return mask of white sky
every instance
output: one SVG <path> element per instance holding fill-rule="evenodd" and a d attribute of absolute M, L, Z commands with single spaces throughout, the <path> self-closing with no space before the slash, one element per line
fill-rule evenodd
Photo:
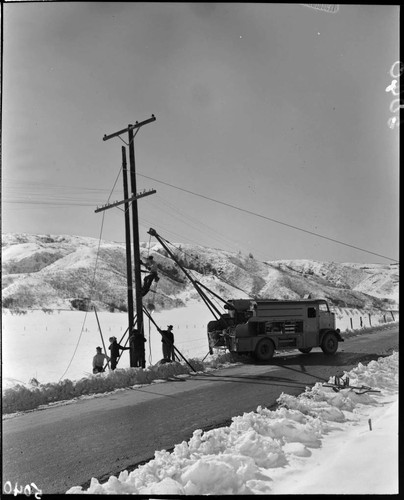
<path fill-rule="evenodd" d="M 390 68 L 399 58 L 399 6 L 342 5 L 334 15 L 295 4 L 220 4 L 84 2 L 20 2 L 3 4 L 2 231 L 100 236 L 102 215 L 93 213 L 97 206 L 106 203 L 121 167 L 121 141 L 117 138 L 104 142 L 102 137 L 155 114 L 157 120 L 141 129 L 135 139 L 138 190 L 155 188 L 158 194 L 139 200 L 140 240 L 148 241 L 147 230 L 152 226 L 169 241 L 191 243 L 250 253 L 263 260 L 304 258 L 323 261 L 382 262 L 398 258 L 398 130 L 387 127 L 393 96 L 384 90 L 391 83 Z M 102 239 L 124 241 L 124 221 L 122 211 L 115 209 L 105 212 Z M 267 220 L 273 219 L 374 253 L 368 253 Z M 258 217 L 163 184 L 166 183 L 264 216 Z M 110 201 L 123 199 L 120 176 Z"/>

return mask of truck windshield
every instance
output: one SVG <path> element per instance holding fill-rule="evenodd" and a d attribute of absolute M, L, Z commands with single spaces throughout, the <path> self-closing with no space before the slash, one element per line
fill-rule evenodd
<path fill-rule="evenodd" d="M 320 302 L 319 307 L 320 312 L 329 312 L 328 304 L 326 303 L 321 303 Z"/>

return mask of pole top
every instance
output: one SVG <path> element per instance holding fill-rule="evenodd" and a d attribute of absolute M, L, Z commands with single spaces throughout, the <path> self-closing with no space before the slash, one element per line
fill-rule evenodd
<path fill-rule="evenodd" d="M 129 131 L 129 130 L 133 130 L 133 129 L 142 127 L 142 126 L 152 122 L 156 120 L 156 118 L 154 114 L 152 114 L 150 118 L 141 122 L 136 121 L 134 125 L 128 125 L 128 127 L 117 132 L 110 134 L 111 135 L 104 134 L 103 141 L 105 141 Z"/>

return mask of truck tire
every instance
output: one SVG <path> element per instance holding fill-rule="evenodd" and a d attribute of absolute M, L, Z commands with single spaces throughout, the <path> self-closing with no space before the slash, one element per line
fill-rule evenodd
<path fill-rule="evenodd" d="M 269 339 L 263 338 L 265 339 L 260 340 L 257 345 L 254 352 L 255 356 L 256 359 L 260 361 L 268 361 L 273 357 L 275 348 L 273 342 Z"/>
<path fill-rule="evenodd" d="M 303 348 L 297 349 L 301 352 L 305 354 L 307 354 L 311 352 L 312 348 L 313 347 L 308 347 L 310 348 Z"/>
<path fill-rule="evenodd" d="M 338 340 L 336 334 L 332 332 L 329 332 L 324 335 L 321 345 L 321 348 L 325 355 L 331 355 L 335 354 L 338 348 Z"/>

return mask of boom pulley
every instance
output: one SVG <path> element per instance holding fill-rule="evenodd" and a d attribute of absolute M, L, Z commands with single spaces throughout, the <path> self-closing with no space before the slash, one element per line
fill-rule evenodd
<path fill-rule="evenodd" d="M 223 318 L 222 314 L 213 302 L 204 291 L 205 290 L 226 304 L 230 308 L 234 308 L 231 304 L 217 294 L 201 283 L 193 278 L 191 274 L 187 270 L 179 261 L 175 254 L 171 250 L 167 245 L 164 239 L 151 227 L 147 233 L 155 237 L 158 241 L 184 273 L 190 281 L 215 318 L 217 320 L 221 319 L 225 320 L 227 318 Z"/>

